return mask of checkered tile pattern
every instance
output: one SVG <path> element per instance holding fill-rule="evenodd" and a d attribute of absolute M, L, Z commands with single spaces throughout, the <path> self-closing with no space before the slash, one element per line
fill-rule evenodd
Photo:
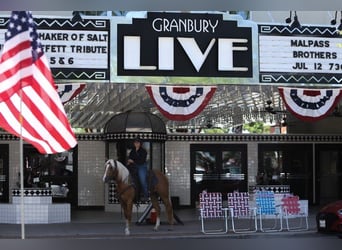
<path fill-rule="evenodd" d="M 255 197 L 256 204 L 258 208 L 258 213 L 262 215 L 272 215 L 276 214 L 275 199 L 274 192 L 272 191 L 257 191 L 256 194 L 256 199 Z"/>
<path fill-rule="evenodd" d="M 248 216 L 250 214 L 249 207 L 249 193 L 245 192 L 232 192 L 234 193 L 229 193 L 227 194 L 228 200 L 228 207 L 231 209 L 233 209 L 233 216 L 236 217 Z"/>
<path fill-rule="evenodd" d="M 223 217 L 222 204 L 222 194 L 218 192 L 201 192 L 199 196 L 200 205 L 201 213 L 202 218 L 214 218 Z"/>
<path fill-rule="evenodd" d="M 52 194 L 51 188 L 25 188 L 24 191 L 24 196 L 51 196 Z M 21 196 L 21 189 L 12 189 L 12 196 Z"/>
<path fill-rule="evenodd" d="M 298 215 L 300 212 L 300 208 L 299 197 L 297 196 L 285 196 L 282 200 L 282 207 L 285 214 L 292 215 Z"/>
<path fill-rule="evenodd" d="M 108 186 L 108 204 L 120 204 L 119 199 L 117 197 L 116 192 L 117 192 L 115 184 L 111 183 Z"/>
<path fill-rule="evenodd" d="M 108 198 L 107 202 L 112 205 L 115 204 L 115 205 L 120 204 L 120 200 L 118 199 L 117 194 L 118 192 L 115 184 L 114 183 L 110 183 L 108 186 Z M 161 205 L 163 203 L 161 198 L 159 197 L 158 196 L 158 200 Z M 147 202 L 139 202 L 143 204 L 147 204 L 151 201 L 149 200 L 145 201 Z"/>

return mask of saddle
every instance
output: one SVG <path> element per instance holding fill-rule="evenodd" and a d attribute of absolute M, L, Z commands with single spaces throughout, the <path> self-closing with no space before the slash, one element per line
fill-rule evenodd
<path fill-rule="evenodd" d="M 135 194 L 135 200 L 134 198 L 135 203 L 140 202 L 141 202 L 142 192 L 142 190 L 139 178 L 137 173 L 137 169 L 136 168 L 131 166 L 127 166 L 128 171 L 129 170 L 132 181 L 132 184 L 136 191 Z M 153 170 L 148 169 L 147 174 L 146 176 L 148 189 L 150 193 L 153 192 L 154 189 L 158 182 L 158 180 Z"/>

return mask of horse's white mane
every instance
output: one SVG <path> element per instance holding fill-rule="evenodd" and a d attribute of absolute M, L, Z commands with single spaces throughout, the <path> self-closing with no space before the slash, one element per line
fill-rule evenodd
<path fill-rule="evenodd" d="M 128 183 L 129 179 L 129 173 L 128 169 L 120 162 L 121 161 L 115 160 L 116 162 L 118 174 L 118 179 L 123 182 L 126 183 Z M 111 159 L 107 161 L 111 166 L 113 168 L 115 167 L 115 163 L 113 159 Z"/>

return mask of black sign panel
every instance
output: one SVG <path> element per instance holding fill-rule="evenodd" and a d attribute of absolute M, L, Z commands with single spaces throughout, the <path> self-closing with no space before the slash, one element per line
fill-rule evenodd
<path fill-rule="evenodd" d="M 55 80 L 77 80 L 108 81 L 110 78 L 110 69 L 109 65 L 110 51 L 110 19 L 85 19 L 81 22 L 73 22 L 68 18 L 33 18 L 37 25 L 37 29 L 42 46 L 50 65 L 51 71 Z M 9 18 L 0 18 L 0 50 L 4 43 L 4 34 L 6 31 Z"/>
<path fill-rule="evenodd" d="M 238 22 L 235 20 L 223 20 L 223 16 L 219 14 L 162 13 L 148 13 L 147 19 L 133 19 L 133 24 L 118 24 L 117 45 L 118 66 L 117 71 L 117 75 L 128 76 L 179 76 L 210 77 L 243 77 L 247 78 L 252 77 L 252 27 L 238 27 Z"/>
<path fill-rule="evenodd" d="M 291 28 L 288 26 L 281 25 L 259 24 L 259 56 L 260 82 L 265 83 L 301 83 L 334 84 L 342 84 L 342 40 L 340 34 L 335 27 L 311 26 L 303 26 L 300 28 Z"/>

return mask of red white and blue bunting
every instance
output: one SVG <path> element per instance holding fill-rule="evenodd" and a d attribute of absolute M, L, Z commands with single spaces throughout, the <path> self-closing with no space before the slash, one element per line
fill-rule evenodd
<path fill-rule="evenodd" d="M 77 84 L 57 84 L 57 91 L 63 104 L 64 104 L 72 99 L 76 96 L 84 89 L 85 85 L 84 83 L 81 83 Z"/>
<path fill-rule="evenodd" d="M 293 88 L 279 87 L 279 91 L 281 96 L 288 111 L 289 111 L 295 116 L 299 119 L 306 121 L 316 121 L 322 119 L 331 113 L 336 106 L 340 100 L 342 96 L 342 89 L 311 89 Z"/>
<path fill-rule="evenodd" d="M 161 113 L 166 117 L 171 120 L 175 120 L 182 121 L 188 120 L 198 115 L 206 106 L 211 99 L 216 90 L 216 86 L 173 86 L 151 85 L 147 85 L 146 88 L 151 98 Z"/>

